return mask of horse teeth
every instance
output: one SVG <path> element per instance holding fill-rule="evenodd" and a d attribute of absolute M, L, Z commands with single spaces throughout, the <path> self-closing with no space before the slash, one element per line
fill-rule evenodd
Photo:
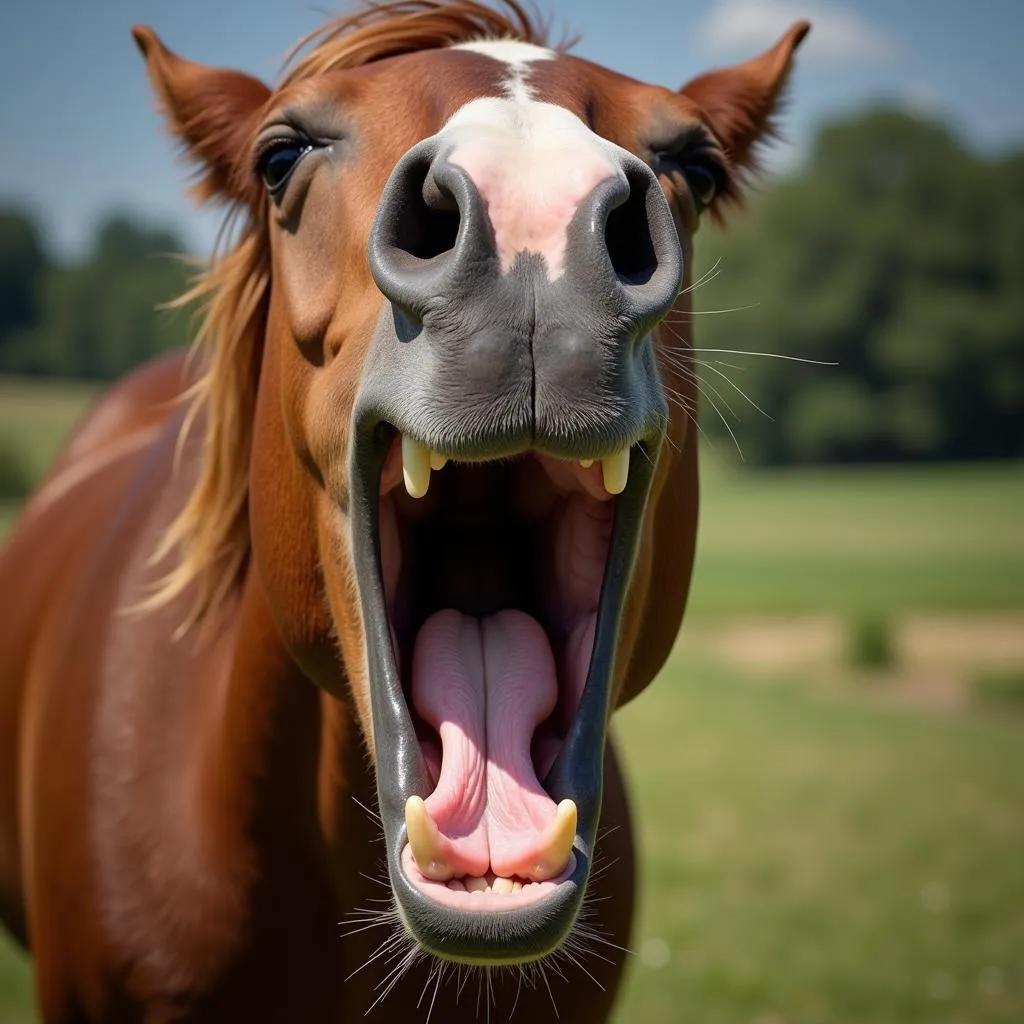
<path fill-rule="evenodd" d="M 405 813 L 408 840 L 414 860 L 424 877 L 436 881 L 447 881 L 453 878 L 455 872 L 444 859 L 444 839 L 430 815 L 421 797 L 411 795 L 406 802 Z"/>
<path fill-rule="evenodd" d="M 630 448 L 626 447 L 614 455 L 602 460 L 602 469 L 604 486 L 607 492 L 614 495 L 622 493 L 626 486 L 628 479 L 630 455 Z"/>
<path fill-rule="evenodd" d="M 594 463 L 594 459 L 589 458 L 587 459 L 579 459 L 579 465 L 584 469 L 589 469 Z"/>
<path fill-rule="evenodd" d="M 497 877 L 494 881 L 491 887 L 492 892 L 497 893 L 509 893 L 513 892 L 514 884 L 512 879 L 503 877 Z"/>
<path fill-rule="evenodd" d="M 465 885 L 461 879 L 452 879 L 448 881 L 447 886 L 450 890 L 457 891 L 467 891 Z"/>
<path fill-rule="evenodd" d="M 414 498 L 421 498 L 426 494 L 429 486 L 431 469 L 431 451 L 407 435 L 402 436 L 402 453 L 404 482 L 408 494 Z"/>
<path fill-rule="evenodd" d="M 513 892 L 521 892 L 523 888 L 523 882 L 517 879 L 513 882 L 512 889 Z"/>
<path fill-rule="evenodd" d="M 489 888 L 486 879 L 482 877 L 466 877 L 464 884 L 468 892 L 486 892 Z"/>
<path fill-rule="evenodd" d="M 569 859 L 576 834 L 577 822 L 577 807 L 572 799 L 564 799 L 558 805 L 555 818 L 544 831 L 541 847 L 542 852 L 535 860 L 527 874 L 530 879 L 540 882 L 555 877 L 564 870 Z"/>
<path fill-rule="evenodd" d="M 431 451 L 430 456 L 430 468 L 435 471 L 442 470 L 448 461 L 447 457 L 437 452 Z"/>

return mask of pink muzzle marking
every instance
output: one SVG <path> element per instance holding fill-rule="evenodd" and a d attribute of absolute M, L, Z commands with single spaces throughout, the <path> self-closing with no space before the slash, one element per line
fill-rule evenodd
<path fill-rule="evenodd" d="M 518 253 L 537 253 L 544 259 L 550 280 L 557 279 L 564 272 L 568 227 L 580 205 L 599 183 L 619 173 L 607 155 L 597 147 L 572 140 L 575 144 L 538 146 L 534 151 L 505 142 L 468 141 L 458 146 L 447 158 L 466 172 L 482 196 L 494 232 L 495 242 L 503 273 L 509 271 Z"/>

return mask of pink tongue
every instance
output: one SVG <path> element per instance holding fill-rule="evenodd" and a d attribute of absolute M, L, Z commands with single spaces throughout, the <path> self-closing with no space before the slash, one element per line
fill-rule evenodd
<path fill-rule="evenodd" d="M 542 830 L 555 818 L 556 806 L 537 780 L 531 755 L 531 744 L 536 727 L 553 712 L 557 699 L 557 679 L 553 654 L 543 628 L 530 615 L 511 609 L 480 620 L 450 609 L 437 612 L 423 624 L 417 636 L 413 660 L 412 693 L 415 711 L 440 734 L 442 749 L 438 783 L 425 806 L 447 842 L 446 859 L 457 875 L 484 876 L 489 871 L 503 878 L 525 873 L 541 851 Z"/>

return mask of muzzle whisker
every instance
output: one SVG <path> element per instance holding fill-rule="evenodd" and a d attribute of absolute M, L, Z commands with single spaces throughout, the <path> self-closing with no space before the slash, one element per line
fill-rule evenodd
<path fill-rule="evenodd" d="M 731 307 L 720 309 L 696 310 L 689 310 L 686 314 L 682 314 L 677 317 L 666 317 L 666 322 L 678 324 L 688 324 L 693 322 L 691 318 L 696 316 L 715 315 L 720 315 L 745 311 L 757 308 L 761 304 L 756 302 L 751 304 L 735 307 Z"/>
<path fill-rule="evenodd" d="M 834 367 L 839 365 L 838 361 L 825 361 L 779 353 L 712 348 L 701 348 L 693 347 L 692 351 L 696 353 L 726 354 L 757 357 L 771 358 L 813 365 Z"/>
<path fill-rule="evenodd" d="M 558 1009 L 547 975 L 544 963 L 538 961 L 537 965 L 540 976 L 548 993 L 552 1005 L 555 1018 L 559 1019 Z M 558 969 L 549 963 L 556 971 Z M 564 977 L 559 970 L 560 976 Z"/>
<path fill-rule="evenodd" d="M 718 276 L 720 272 L 719 268 L 722 262 L 722 257 L 720 256 L 709 270 L 705 271 L 698 279 L 685 288 L 681 288 L 677 295 L 677 298 L 687 294 L 691 294 L 703 286 L 707 285 Z"/>
<path fill-rule="evenodd" d="M 351 972 L 345 979 L 346 982 L 381 957 L 386 957 L 403 945 L 403 941 L 409 937 L 400 931 L 384 939 L 374 952 L 358 967 Z"/>
<path fill-rule="evenodd" d="M 708 364 L 702 364 L 704 368 L 716 374 L 724 380 L 754 409 L 770 421 L 774 422 L 774 418 L 764 410 L 745 392 L 723 372 L 715 367 Z"/>
<path fill-rule="evenodd" d="M 386 985 L 363 1015 L 367 1015 L 387 997 L 401 978 L 419 957 L 420 950 L 410 937 L 411 947 L 406 954 L 405 958 L 394 967 L 375 988 L 380 988 L 386 981 Z"/>
<path fill-rule="evenodd" d="M 356 797 L 353 794 L 351 798 L 356 805 L 364 811 L 382 827 L 383 827 L 383 822 L 380 814 L 363 803 Z"/>

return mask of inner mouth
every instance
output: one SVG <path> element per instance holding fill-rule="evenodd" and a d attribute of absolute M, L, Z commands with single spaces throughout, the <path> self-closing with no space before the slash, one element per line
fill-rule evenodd
<path fill-rule="evenodd" d="M 400 860 L 405 876 L 424 896 L 458 911 L 517 909 L 541 900 L 573 873 L 577 819 L 573 800 L 556 801 L 544 784 L 570 733 L 586 684 L 594 646 L 604 579 L 612 543 L 617 497 L 627 484 L 630 449 L 606 460 L 568 460 L 532 451 L 486 463 L 453 463 L 394 432 L 380 477 L 379 532 L 380 571 L 394 662 L 423 763 L 423 796 L 410 796 L 405 805 L 406 841 Z"/>

